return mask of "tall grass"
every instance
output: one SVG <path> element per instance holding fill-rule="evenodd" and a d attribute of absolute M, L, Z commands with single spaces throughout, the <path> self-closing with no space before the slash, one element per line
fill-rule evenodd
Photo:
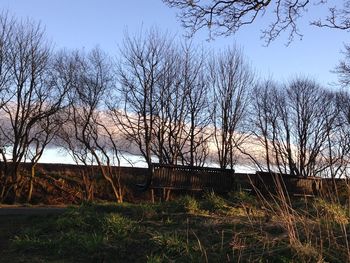
<path fill-rule="evenodd" d="M 58 218 L 30 226 L 15 237 L 13 243 L 15 249 L 27 254 L 29 259 L 34 256 L 43 258 L 43 262 L 57 262 L 57 259 L 64 258 L 63 262 L 350 262 L 348 233 L 349 229 L 349 203 L 323 197 L 313 198 L 293 198 L 280 188 L 277 192 L 261 195 L 256 189 L 256 196 L 241 192 L 230 193 L 226 198 L 209 192 L 199 199 L 187 196 L 182 197 L 174 201 L 154 204 L 85 204 L 78 208 L 74 208 Z"/>
<path fill-rule="evenodd" d="M 262 206 L 264 206 L 269 218 L 274 218 L 274 221 L 282 227 L 288 238 L 288 245 L 294 256 L 293 257 L 296 261 L 305 262 L 350 262 L 349 235 L 349 203 L 342 203 L 338 200 L 344 199 L 337 196 L 337 190 L 331 195 L 316 197 L 309 200 L 305 197 L 302 199 L 293 199 L 284 188 L 283 182 L 276 182 L 276 191 L 273 193 L 261 194 L 255 189 L 258 194 L 258 199 Z"/>

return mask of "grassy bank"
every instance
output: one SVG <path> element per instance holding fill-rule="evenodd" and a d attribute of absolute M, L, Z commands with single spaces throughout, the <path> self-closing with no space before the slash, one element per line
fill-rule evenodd
<path fill-rule="evenodd" d="M 8 260 L 2 262 L 348 262 L 349 252 L 347 235 L 348 231 L 349 213 L 346 206 L 319 199 L 300 199 L 289 202 L 277 198 L 268 200 L 254 198 L 243 193 L 236 193 L 225 198 L 209 193 L 199 200 L 187 196 L 171 202 L 155 204 L 93 204 L 87 203 L 75 208 L 70 208 L 64 215 L 40 216 L 16 219 L 19 225 L 6 234 L 9 241 L 2 246 L 7 248 L 2 258 Z M 6 217 L 1 217 L 1 224 L 6 224 Z"/>

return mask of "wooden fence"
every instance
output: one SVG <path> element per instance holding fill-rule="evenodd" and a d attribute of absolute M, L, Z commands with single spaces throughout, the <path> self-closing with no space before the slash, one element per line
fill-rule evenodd
<path fill-rule="evenodd" d="M 158 166 L 154 165 L 154 170 L 155 177 L 151 178 L 150 189 L 179 189 L 179 193 L 191 191 L 213 190 L 219 192 L 230 192 L 238 190 L 242 190 L 265 195 L 272 194 L 277 194 L 279 189 L 293 196 L 316 196 L 320 195 L 335 196 L 337 195 L 343 198 L 350 198 L 349 191 L 350 182 L 346 179 L 335 179 L 314 177 L 302 178 L 288 175 L 274 174 L 259 172 L 253 174 L 233 173 L 233 171 L 214 168 L 208 168 L 180 166 Z M 86 193 L 88 187 L 92 187 L 95 199 L 113 200 L 113 195 L 109 185 L 103 178 L 96 166 L 83 166 L 60 164 L 38 164 L 35 185 L 34 201 L 42 203 L 78 203 L 87 198 Z M 150 200 L 152 196 L 149 190 L 140 194 L 136 185 L 143 182 L 150 174 L 148 168 L 114 167 L 119 174 L 122 182 L 125 186 L 125 201 L 136 202 L 143 200 Z M 22 168 L 27 171 L 29 165 L 23 165 Z M 26 184 L 22 190 L 26 192 Z"/>
<path fill-rule="evenodd" d="M 153 167 L 152 179 L 149 187 L 154 189 L 158 188 L 174 190 L 205 191 L 227 192 L 232 191 L 235 186 L 234 170 L 214 168 L 173 165 L 155 164 Z"/>

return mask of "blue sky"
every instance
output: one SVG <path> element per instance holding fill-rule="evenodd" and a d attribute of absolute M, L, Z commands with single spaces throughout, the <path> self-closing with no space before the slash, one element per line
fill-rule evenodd
<path fill-rule="evenodd" d="M 176 18 L 176 10 L 168 8 L 160 0 L 52 0 L 0 0 L 0 6 L 20 19 L 28 17 L 41 22 L 45 26 L 48 37 L 55 45 L 55 49 L 66 48 L 84 48 L 89 49 L 97 45 L 115 57 L 122 41 L 123 35 L 126 29 L 131 34 L 156 26 L 160 29 L 181 36 L 185 33 Z M 242 47 L 246 56 L 259 74 L 264 78 L 271 76 L 277 80 L 284 81 L 296 75 L 303 74 L 314 78 L 324 85 L 337 81 L 337 76 L 330 72 L 342 57 L 340 52 L 344 43 L 349 42 L 350 33 L 332 30 L 322 29 L 308 26 L 309 17 L 305 16 L 302 22 L 301 30 L 304 36 L 302 41 L 296 40 L 286 48 L 287 37 L 283 36 L 267 47 L 263 46 L 264 42 L 260 40 L 260 22 L 244 28 L 237 34 L 229 37 L 218 37 L 213 41 L 207 42 L 208 32 L 200 32 L 193 40 L 194 44 L 202 45 L 210 49 L 221 49 L 234 43 Z M 310 7 L 310 13 L 314 17 L 323 16 L 318 7 Z"/>

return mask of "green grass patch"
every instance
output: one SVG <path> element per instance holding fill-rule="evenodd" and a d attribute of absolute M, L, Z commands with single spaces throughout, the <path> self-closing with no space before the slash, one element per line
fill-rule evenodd
<path fill-rule="evenodd" d="M 241 193 L 234 193 L 225 198 L 208 192 L 203 198 L 196 199 L 187 195 L 174 201 L 154 204 L 138 204 L 86 203 L 79 207 L 71 208 L 64 214 L 48 217 L 36 217 L 26 221 L 21 221 L 22 227 L 14 232 L 8 233 L 12 250 L 7 254 L 7 259 L 12 257 L 21 260 L 6 262 L 323 262 L 346 262 L 349 254 L 346 246 L 347 228 L 346 224 L 348 216 L 343 208 L 318 200 L 313 200 L 306 206 L 299 205 L 300 210 L 290 209 L 290 214 L 275 209 L 266 212 L 266 206 L 254 197 Z M 336 224 L 325 224 L 317 215 L 324 211 L 322 216 L 331 218 Z M 310 207 L 310 211 L 305 211 L 306 207 Z"/>

